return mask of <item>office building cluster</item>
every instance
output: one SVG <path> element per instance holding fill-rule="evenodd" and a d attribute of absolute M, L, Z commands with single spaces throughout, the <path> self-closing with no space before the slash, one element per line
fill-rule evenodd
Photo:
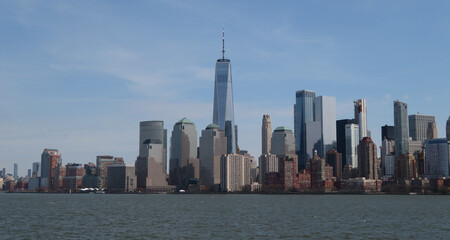
<path fill-rule="evenodd" d="M 44 149 L 40 162 L 33 163 L 26 178 L 18 178 L 18 165 L 14 164 L 14 175 L 6 175 L 6 168 L 1 171 L 0 186 L 6 190 L 50 192 L 93 190 L 115 192 L 170 192 L 179 191 L 202 192 L 359 192 L 381 191 L 392 192 L 414 191 L 421 192 L 434 191 L 450 185 L 450 117 L 447 123 L 446 138 L 438 138 L 435 116 L 415 114 L 409 116 L 407 103 L 396 100 L 393 104 L 394 126 L 381 126 L 382 142 L 379 153 L 367 124 L 368 102 L 364 99 L 354 100 L 354 117 L 350 119 L 336 119 L 336 98 L 331 96 L 316 96 L 316 91 L 300 90 L 295 92 L 293 130 L 284 126 L 276 127 L 272 132 L 272 121 L 269 114 L 262 115 L 261 138 L 261 155 L 257 158 L 240 148 L 238 140 L 238 127 L 235 121 L 232 82 L 231 61 L 225 58 L 224 35 L 222 57 L 216 61 L 215 72 L 214 99 L 212 123 L 201 130 L 200 137 L 194 122 L 184 117 L 174 124 L 170 138 L 162 120 L 142 121 L 139 126 L 139 152 L 134 165 L 125 165 L 123 158 L 106 155 L 97 157 L 95 163 L 82 164 L 70 163 L 63 165 L 60 152 L 56 149 Z"/>

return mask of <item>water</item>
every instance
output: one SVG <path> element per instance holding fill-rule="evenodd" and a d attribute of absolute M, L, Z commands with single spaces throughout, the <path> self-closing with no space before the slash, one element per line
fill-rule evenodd
<path fill-rule="evenodd" d="M 157 195 L 141 194 L 0 194 L 0 239 L 149 239 L 154 238 L 177 239 L 208 239 L 212 238 L 229 239 L 450 239 L 450 197 L 437 195 L 432 196 L 386 195 L 279 195 L 209 194 L 200 195 L 180 194 Z"/>

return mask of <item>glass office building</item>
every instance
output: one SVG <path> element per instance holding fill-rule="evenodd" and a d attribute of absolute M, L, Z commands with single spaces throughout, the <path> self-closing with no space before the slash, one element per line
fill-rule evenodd
<path fill-rule="evenodd" d="M 296 146 L 296 152 L 298 156 L 299 170 L 305 169 L 308 158 L 306 152 L 307 149 L 306 144 L 306 122 L 310 122 L 314 121 L 314 112 L 315 92 L 307 90 L 301 90 L 296 92 L 296 103 L 294 106 L 294 127 Z"/>
<path fill-rule="evenodd" d="M 219 126 L 221 130 L 227 130 L 227 137 L 231 136 L 230 143 L 228 146 L 228 153 L 236 153 L 237 142 L 236 129 L 234 118 L 234 105 L 233 101 L 232 84 L 231 65 L 229 59 L 225 59 L 223 54 L 222 59 L 218 59 L 216 63 L 215 72 L 214 104 L 213 111 L 213 123 Z M 225 125 L 227 121 L 230 121 L 228 125 L 228 130 Z M 222 52 L 224 53 L 224 49 Z"/>

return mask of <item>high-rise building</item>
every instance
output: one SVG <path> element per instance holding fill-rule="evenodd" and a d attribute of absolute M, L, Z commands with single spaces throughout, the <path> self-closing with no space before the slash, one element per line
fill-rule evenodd
<path fill-rule="evenodd" d="M 163 145 L 164 150 L 167 152 L 167 131 L 164 127 L 164 121 L 140 121 L 139 142 L 139 157 L 146 158 L 148 157 L 148 148 L 147 150 L 148 145 L 143 143 L 148 139 L 159 140 Z M 167 154 L 163 156 L 162 164 L 164 168 L 164 172 L 167 172 Z"/>
<path fill-rule="evenodd" d="M 108 166 L 112 164 L 123 163 L 123 160 L 122 162 L 117 158 L 112 157 L 114 156 L 105 155 L 103 156 L 97 156 L 96 159 L 96 164 L 97 168 L 96 169 L 96 173 L 98 177 L 98 182 L 99 188 L 105 188 L 107 187 L 108 177 Z"/>
<path fill-rule="evenodd" d="M 54 175 L 54 170 L 57 166 L 61 166 L 62 162 L 61 155 L 57 149 L 44 149 L 44 150 L 41 156 L 41 181 L 40 186 L 48 190 L 52 190 L 52 182 Z"/>
<path fill-rule="evenodd" d="M 265 179 L 265 175 L 268 173 L 278 173 L 279 171 L 279 159 L 277 155 L 271 154 L 265 154 L 260 156 L 259 161 L 260 173 L 259 178 L 259 182 L 264 185 Z"/>
<path fill-rule="evenodd" d="M 438 136 L 436 122 L 430 122 L 428 123 L 427 134 L 427 138 L 428 140 L 438 138 Z"/>
<path fill-rule="evenodd" d="M 235 154 L 229 154 L 222 156 L 221 163 L 221 191 L 232 192 L 239 191 L 243 190 L 243 186 L 250 185 L 250 172 L 251 164 L 248 158 L 243 155 Z"/>
<path fill-rule="evenodd" d="M 164 144 L 158 139 L 148 139 L 143 143 L 147 145 L 148 153 L 147 158 L 138 158 L 137 162 L 141 161 L 145 164 L 146 162 L 147 173 L 145 174 L 146 178 L 145 184 L 145 188 L 149 191 L 155 192 L 160 190 L 165 191 L 165 187 L 169 186 L 167 185 L 166 175 L 163 159 L 166 154 L 166 150 L 164 148 Z"/>
<path fill-rule="evenodd" d="M 450 172 L 449 147 L 447 139 L 443 138 L 439 138 L 426 141 L 425 172 L 429 177 L 434 178 L 445 177 L 449 177 Z"/>
<path fill-rule="evenodd" d="M 325 153 L 330 150 L 336 148 L 336 98 L 329 96 L 319 96 L 315 98 L 315 121 L 320 122 L 321 136 L 319 147 L 317 150 L 320 158 L 325 158 Z"/>
<path fill-rule="evenodd" d="M 390 177 L 394 177 L 395 173 L 395 164 L 394 147 L 395 143 L 394 140 L 389 140 L 388 138 L 384 138 L 382 142 L 381 153 L 380 152 L 381 158 L 381 163 L 382 175 L 383 175 L 389 178 Z"/>
<path fill-rule="evenodd" d="M 301 90 L 296 92 L 296 103 L 294 106 L 294 127 L 296 147 L 296 152 L 298 156 L 298 166 L 299 170 L 306 168 L 306 161 L 314 155 L 307 155 L 307 140 L 306 136 L 307 132 L 307 128 L 306 123 L 314 121 L 314 112 L 315 92 L 307 90 Z"/>
<path fill-rule="evenodd" d="M 359 125 L 357 124 L 348 124 L 345 126 L 346 146 L 346 157 L 344 166 L 345 165 L 350 165 L 354 168 L 358 168 L 358 159 L 359 129 Z"/>
<path fill-rule="evenodd" d="M 197 156 L 197 131 L 194 123 L 186 118 L 184 118 L 175 123 L 173 129 L 171 138 L 170 157 L 170 166 L 169 170 L 170 178 L 170 184 L 181 186 L 185 180 L 191 178 L 199 178 L 199 164 Z"/>
<path fill-rule="evenodd" d="M 40 164 L 42 163 L 38 162 L 34 162 L 32 165 L 32 175 L 35 175 L 35 177 L 40 177 L 41 175 L 41 167 L 40 167 L 41 165 Z"/>
<path fill-rule="evenodd" d="M 446 124 L 446 137 L 448 142 L 450 142 L 450 115 L 449 117 Z"/>
<path fill-rule="evenodd" d="M 200 161 L 200 181 L 202 185 L 211 186 L 220 184 L 221 177 L 220 173 L 220 164 L 222 155 L 226 155 L 227 151 L 227 140 L 224 131 L 220 129 L 219 125 L 213 124 L 209 124 L 202 132 L 200 139 L 199 155 Z"/>
<path fill-rule="evenodd" d="M 213 123 L 219 126 L 221 130 L 225 130 L 227 138 L 230 143 L 229 149 L 228 149 L 230 153 L 236 153 L 237 145 L 237 139 L 235 127 L 234 116 L 234 108 L 232 86 L 232 82 L 231 65 L 229 59 L 225 59 L 224 52 L 224 33 L 223 35 L 223 41 L 222 58 L 217 60 L 215 70 L 215 81 L 214 96 L 213 119 Z M 226 121 L 229 121 L 227 130 L 226 127 Z"/>
<path fill-rule="evenodd" d="M 137 179 L 135 173 L 135 167 L 126 165 L 122 163 L 123 164 L 112 164 L 108 166 L 108 170 L 110 178 L 107 183 L 107 187 L 108 191 L 116 192 L 130 192 L 136 190 L 136 185 Z"/>
<path fill-rule="evenodd" d="M 262 155 L 265 155 L 270 153 L 271 151 L 271 145 L 272 131 L 271 120 L 270 115 L 266 114 L 264 116 L 263 114 L 262 125 Z"/>
<path fill-rule="evenodd" d="M 382 139 L 381 138 L 382 142 L 384 139 L 390 140 L 394 140 L 395 137 L 394 132 L 394 126 L 390 126 L 386 125 L 381 127 L 381 133 Z"/>
<path fill-rule="evenodd" d="M 292 130 L 286 127 L 277 127 L 272 134 L 271 143 L 272 146 L 271 153 L 278 156 L 279 155 L 284 155 L 295 154 L 295 141 L 294 136 Z"/>
<path fill-rule="evenodd" d="M 325 161 L 326 159 L 326 164 L 327 164 L 333 167 L 333 176 L 337 178 L 337 179 L 341 179 L 342 177 L 342 154 L 337 152 L 337 151 L 332 149 L 332 150 L 327 151 Z"/>
<path fill-rule="evenodd" d="M 18 164 L 16 163 L 14 163 L 14 175 L 13 176 L 16 181 L 18 178 Z"/>
<path fill-rule="evenodd" d="M 409 140 L 408 131 L 407 104 L 399 101 L 397 100 L 398 101 L 394 101 L 394 124 L 395 146 L 395 156 L 406 154 L 409 152 Z"/>
<path fill-rule="evenodd" d="M 74 190 L 82 188 L 83 184 L 83 178 L 86 173 L 86 171 L 83 165 L 82 164 L 72 163 L 68 163 L 66 166 L 66 173 L 64 177 L 63 176 L 62 186 L 64 190 Z"/>
<path fill-rule="evenodd" d="M 356 123 L 354 119 L 344 119 L 340 120 L 336 120 L 336 133 L 337 149 L 336 147 L 337 152 L 342 154 L 343 165 L 342 166 L 342 171 L 345 164 L 346 166 L 346 141 L 345 126 L 348 124 Z M 359 131 L 358 133 L 358 138 L 359 136 Z"/>
<path fill-rule="evenodd" d="M 417 114 L 413 114 L 408 116 L 409 122 L 409 137 L 411 137 L 413 141 L 419 141 L 423 142 L 427 140 L 427 136 L 428 124 L 431 123 L 435 123 L 435 116 Z"/>
<path fill-rule="evenodd" d="M 378 176 L 380 166 L 379 161 L 377 155 L 377 147 L 370 137 L 364 137 L 360 142 L 358 146 L 358 177 L 364 177 L 367 179 L 379 179 L 379 174 Z"/>
<path fill-rule="evenodd" d="M 31 178 L 32 176 L 32 174 L 31 169 L 28 169 L 27 172 L 27 178 Z"/>
<path fill-rule="evenodd" d="M 322 139 L 321 122 L 319 121 L 307 121 L 305 127 L 306 125 L 306 156 L 308 160 L 310 160 L 318 150 L 322 149 L 323 144 L 322 143 Z"/>
<path fill-rule="evenodd" d="M 396 178 L 401 179 L 409 179 L 416 178 L 417 176 L 416 160 L 412 154 L 407 153 L 405 154 L 397 155 L 395 158 L 395 174 Z"/>
<path fill-rule="evenodd" d="M 135 162 L 135 167 L 137 182 L 136 187 L 142 190 L 157 187 L 165 186 L 167 170 L 167 131 L 164 127 L 164 121 L 144 121 L 140 122 L 139 139 L 139 155 Z"/>
<path fill-rule="evenodd" d="M 354 103 L 355 123 L 359 125 L 359 140 L 361 140 L 365 137 L 368 136 L 367 127 L 367 111 L 366 100 L 364 99 L 359 99 L 355 101 L 354 102 Z"/>
<path fill-rule="evenodd" d="M 2 177 L 5 178 L 6 176 L 6 168 L 3 168 L 2 171 Z"/>

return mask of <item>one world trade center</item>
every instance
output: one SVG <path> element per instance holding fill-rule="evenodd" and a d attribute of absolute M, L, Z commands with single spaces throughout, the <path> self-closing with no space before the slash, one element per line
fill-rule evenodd
<path fill-rule="evenodd" d="M 223 40 L 222 58 L 217 60 L 215 70 L 214 104 L 213 111 L 213 123 L 219 126 L 224 131 L 227 138 L 227 153 L 237 153 L 237 127 L 234 122 L 234 108 L 232 86 L 231 64 L 229 59 L 225 59 L 224 54 L 224 31 L 223 33 L 222 42 Z"/>

